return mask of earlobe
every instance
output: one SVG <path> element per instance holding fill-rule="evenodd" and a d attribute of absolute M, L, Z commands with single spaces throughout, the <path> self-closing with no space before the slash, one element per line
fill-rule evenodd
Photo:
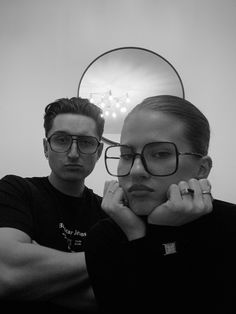
<path fill-rule="evenodd" d="M 48 150 L 47 141 L 44 137 L 43 141 L 44 153 L 47 160 L 48 158 Z"/>
<path fill-rule="evenodd" d="M 209 156 L 205 156 L 201 158 L 200 164 L 198 172 L 198 177 L 197 175 L 198 179 L 200 179 L 207 178 L 211 170 L 212 166 L 212 160 Z"/>
<path fill-rule="evenodd" d="M 102 153 L 104 145 L 103 143 L 100 143 L 98 150 L 98 159 L 99 159 Z"/>

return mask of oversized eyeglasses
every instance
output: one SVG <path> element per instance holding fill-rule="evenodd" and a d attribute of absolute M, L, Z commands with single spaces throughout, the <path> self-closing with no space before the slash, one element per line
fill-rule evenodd
<path fill-rule="evenodd" d="M 113 176 L 122 177 L 129 175 L 132 167 L 134 163 L 135 158 L 139 156 L 146 171 L 150 174 L 154 176 L 168 176 L 173 174 L 177 171 L 179 162 L 179 155 L 192 155 L 200 158 L 204 156 L 198 153 L 190 152 L 179 152 L 175 144 L 171 142 L 153 142 L 145 145 L 143 148 L 141 153 L 136 153 L 131 146 L 123 145 L 116 145 L 107 147 L 105 151 L 105 165 L 108 173 Z"/>
<path fill-rule="evenodd" d="M 94 154 L 97 150 L 100 144 L 100 143 L 97 139 L 97 138 L 90 136 L 82 136 L 72 135 L 65 133 L 55 133 L 48 137 L 47 140 L 48 142 L 52 151 L 60 153 L 64 153 L 69 151 L 71 148 L 73 141 L 76 141 L 78 151 L 81 153 L 91 155 L 89 154 Z"/>

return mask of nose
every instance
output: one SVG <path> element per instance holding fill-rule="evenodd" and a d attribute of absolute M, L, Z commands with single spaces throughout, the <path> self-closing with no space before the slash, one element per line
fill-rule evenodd
<path fill-rule="evenodd" d="M 68 157 L 74 159 L 74 158 L 78 158 L 79 157 L 79 153 L 77 141 L 75 140 L 73 140 L 69 151 L 68 153 Z"/>
<path fill-rule="evenodd" d="M 134 159 L 134 161 L 130 171 L 130 175 L 135 176 L 143 176 L 148 177 L 149 175 L 145 168 L 141 159 L 141 156 L 137 155 L 139 156 L 136 155 Z"/>

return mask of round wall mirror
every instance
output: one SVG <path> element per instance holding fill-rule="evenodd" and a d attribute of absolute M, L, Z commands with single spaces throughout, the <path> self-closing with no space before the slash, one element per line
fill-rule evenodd
<path fill-rule="evenodd" d="M 93 60 L 87 67 L 83 73 L 79 83 L 77 96 L 84 98 L 88 98 L 91 102 L 96 104 L 102 109 L 105 120 L 105 127 L 103 141 L 109 143 L 114 143 L 114 140 L 111 139 L 113 134 L 120 134 L 124 119 L 128 112 L 137 104 L 147 97 L 164 94 L 174 95 L 183 98 L 185 97 L 183 83 L 178 73 L 171 63 L 158 54 L 145 48 L 133 47 L 122 47 L 105 52 Z"/>

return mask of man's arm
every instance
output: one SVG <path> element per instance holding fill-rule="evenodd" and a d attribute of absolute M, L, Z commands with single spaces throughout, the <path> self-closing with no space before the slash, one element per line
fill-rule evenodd
<path fill-rule="evenodd" d="M 57 296 L 76 286 L 83 286 L 88 279 L 84 253 L 68 253 L 45 247 L 40 245 L 36 245 L 32 243 L 32 239 L 25 233 L 19 230 L 12 228 L 0 228 L 0 298 L 11 298 L 25 300 L 46 300 Z"/>
<path fill-rule="evenodd" d="M 90 313 L 97 313 L 98 309 L 93 290 L 92 286 L 89 284 L 86 288 L 80 289 L 75 288 L 71 290 L 71 289 L 61 295 L 58 296 L 50 300 L 51 303 L 61 306 L 66 307 L 64 308 L 80 311 L 78 310 L 86 311 L 86 309 Z"/>

